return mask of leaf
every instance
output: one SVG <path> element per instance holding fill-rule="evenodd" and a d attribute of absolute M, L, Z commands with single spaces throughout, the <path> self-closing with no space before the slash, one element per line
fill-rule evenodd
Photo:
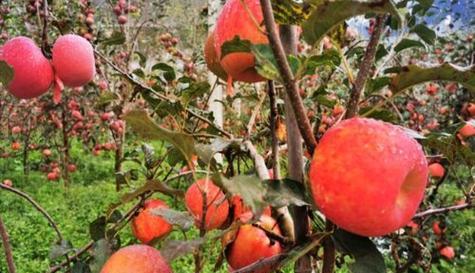
<path fill-rule="evenodd" d="M 139 63 L 141 67 L 145 67 L 147 61 L 147 57 L 143 54 L 141 52 L 135 51 L 134 54 L 138 55 L 140 60 Z"/>
<path fill-rule="evenodd" d="M 397 121 L 395 114 L 387 109 L 383 108 L 375 107 L 365 107 L 360 110 L 359 114 L 364 117 L 371 118 L 384 121 L 393 123 Z"/>
<path fill-rule="evenodd" d="M 161 127 L 156 124 L 155 121 L 150 118 L 146 111 L 142 110 L 132 110 L 125 114 L 124 118 L 127 122 L 137 134 L 139 136 L 144 139 L 149 140 L 161 140 L 170 143 L 180 151 L 184 156 L 187 162 L 191 162 L 192 156 L 196 154 L 194 146 L 194 140 L 192 136 L 184 133 L 171 131 L 167 129 Z"/>
<path fill-rule="evenodd" d="M 389 13 L 398 18 L 401 27 L 403 20 L 392 1 L 373 2 L 353 0 L 336 0 L 332 1 L 324 0 L 313 0 L 309 3 L 317 3 L 316 7 L 308 18 L 303 24 L 303 36 L 305 41 L 312 45 L 314 45 L 321 41 L 324 36 L 341 23 L 352 17 L 369 13 L 375 13 L 382 14 Z"/>
<path fill-rule="evenodd" d="M 382 89 L 383 87 L 388 86 L 391 82 L 391 78 L 389 77 L 378 77 L 380 78 L 370 79 L 369 79 L 366 85 L 366 90 L 367 94 L 371 94 Z"/>
<path fill-rule="evenodd" d="M 106 46 L 113 45 L 120 45 L 125 43 L 126 42 L 126 38 L 124 32 L 116 31 L 109 36 L 109 37 L 104 40 L 103 39 L 102 45 Z"/>
<path fill-rule="evenodd" d="M 221 182 L 222 186 L 230 193 L 234 195 L 240 195 L 245 205 L 250 207 L 254 213 L 259 215 L 265 207 L 266 203 L 264 199 L 265 197 L 266 189 L 264 185 L 260 179 L 255 176 L 250 176 L 240 175 L 228 179 L 222 176 L 218 179 L 212 179 L 218 183 Z"/>
<path fill-rule="evenodd" d="M 251 52 L 251 48 L 252 44 L 249 40 L 241 40 L 239 36 L 236 35 L 233 39 L 228 41 L 224 43 L 223 44 L 221 48 L 221 59 L 225 57 L 226 55 L 237 52 Z"/>
<path fill-rule="evenodd" d="M 154 208 L 156 209 L 151 209 L 151 213 L 158 216 L 162 217 L 168 222 L 173 225 L 177 225 L 181 229 L 185 231 L 190 230 L 194 223 L 194 220 L 192 216 L 187 212 L 182 212 L 167 208 Z"/>
<path fill-rule="evenodd" d="M 194 240 L 186 241 L 173 240 L 169 240 L 165 242 L 164 246 L 161 247 L 160 252 L 165 259 L 170 262 L 182 256 L 192 253 L 196 250 L 205 242 L 204 238 Z"/>
<path fill-rule="evenodd" d="M 355 260 L 355 262 L 349 265 L 351 272 L 356 273 L 383 273 L 387 272 L 385 266 L 384 258 L 383 257 L 374 244 L 369 238 L 356 235 L 340 229 L 338 229 L 332 236 L 338 249 L 342 252 L 351 255 Z"/>
<path fill-rule="evenodd" d="M 91 273 L 91 270 L 88 264 L 84 263 L 85 262 L 77 261 L 79 262 L 75 262 L 71 270 L 72 273 Z"/>
<path fill-rule="evenodd" d="M 436 34 L 435 31 L 429 28 L 424 24 L 418 24 L 411 29 L 411 32 L 415 33 L 425 42 L 430 45 L 434 44 L 436 38 Z"/>
<path fill-rule="evenodd" d="M 249 48 L 251 48 L 252 52 L 255 57 L 256 61 L 255 68 L 256 70 L 261 76 L 272 80 L 281 81 L 276 60 L 275 59 L 272 50 L 269 45 L 253 45 Z"/>
<path fill-rule="evenodd" d="M 425 47 L 424 44 L 419 41 L 408 39 L 404 39 L 396 45 L 395 50 L 397 52 L 414 47 L 420 47 L 424 48 Z"/>
<path fill-rule="evenodd" d="M 173 67 L 165 63 L 157 63 L 152 67 L 152 71 L 153 71 L 157 70 L 165 72 L 162 74 L 166 81 L 170 82 L 176 79 L 176 75 L 175 71 Z"/>
<path fill-rule="evenodd" d="M 280 25 L 284 24 L 291 25 L 299 25 L 310 16 L 310 12 L 315 8 L 315 4 L 307 3 L 298 3 L 295 1 L 284 1 L 272 0 L 272 4 L 274 15 L 276 22 Z"/>
<path fill-rule="evenodd" d="M 323 54 L 319 55 L 314 55 L 306 59 L 304 62 L 305 68 L 304 75 L 311 75 L 315 74 L 316 67 L 317 68 L 323 66 L 328 66 L 332 68 L 334 68 L 340 65 L 341 63 L 341 57 L 338 51 L 334 49 L 326 50 Z"/>
<path fill-rule="evenodd" d="M 101 269 L 110 256 L 112 255 L 113 251 L 113 247 L 111 243 L 104 239 L 102 239 L 94 243 L 92 250 L 92 255 L 91 255 L 93 259 L 90 265 L 91 269 L 91 272 L 95 273 L 99 273 Z"/>
<path fill-rule="evenodd" d="M 0 81 L 5 87 L 8 86 L 11 81 L 14 77 L 14 71 L 12 67 L 7 63 L 5 61 L 1 61 L 0 59 Z"/>
<path fill-rule="evenodd" d="M 204 97 L 204 95 L 209 93 L 211 88 L 210 84 L 208 82 L 202 81 L 204 82 L 196 82 L 191 84 L 186 88 L 182 90 L 182 96 L 180 97 L 182 100 L 182 104 L 186 105 L 191 101 L 195 100 L 195 99 Z"/>
<path fill-rule="evenodd" d="M 309 197 L 306 196 L 306 192 L 305 188 L 302 183 L 293 180 L 287 179 L 282 180 L 270 180 L 262 182 L 267 186 L 267 191 L 265 197 L 265 201 L 269 203 L 273 207 L 278 208 L 287 206 L 291 205 L 302 206 L 310 205 L 310 202 L 304 201 Z"/>
<path fill-rule="evenodd" d="M 439 66 L 424 68 L 416 65 L 412 65 L 401 67 L 391 68 L 385 71 L 385 73 L 395 73 L 396 75 L 392 77 L 390 87 L 394 95 L 403 91 L 406 89 L 415 85 L 430 81 L 450 81 L 457 82 L 461 84 L 472 92 L 475 92 L 475 66 L 464 68 L 452 64 L 446 63 Z"/>
<path fill-rule="evenodd" d="M 90 236 L 93 241 L 98 241 L 101 239 L 105 238 L 106 226 L 106 217 L 104 216 L 100 216 L 100 217 L 96 219 L 91 223 L 89 225 L 89 232 Z"/>
<path fill-rule="evenodd" d="M 389 53 L 386 48 L 383 44 L 379 44 L 377 50 L 375 57 L 375 60 L 378 61 Z"/>
<path fill-rule="evenodd" d="M 62 241 L 58 243 L 58 242 L 54 244 L 51 248 L 50 252 L 49 257 L 51 260 L 55 260 L 62 256 L 66 255 L 68 253 L 73 250 L 73 248 L 70 242 L 66 240 L 62 240 Z"/>

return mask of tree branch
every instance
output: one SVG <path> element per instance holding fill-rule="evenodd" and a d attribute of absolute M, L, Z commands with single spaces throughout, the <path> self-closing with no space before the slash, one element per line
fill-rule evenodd
<path fill-rule="evenodd" d="M 16 270 L 12 253 L 12 249 L 9 241 L 9 237 L 6 229 L 0 214 L 0 235 L 2 239 L 2 242 L 5 253 L 7 264 L 7 268 L 9 273 L 14 273 L 17 271 Z"/>
<path fill-rule="evenodd" d="M 475 206 L 474 204 L 470 203 L 466 203 L 464 204 L 451 206 L 440 208 L 431 209 L 421 212 L 417 213 L 413 218 L 413 219 L 422 218 L 433 215 L 438 214 L 454 211 L 464 210 L 465 209 L 474 208 Z"/>
<path fill-rule="evenodd" d="M 316 140 L 312 132 L 311 124 L 310 123 L 305 112 L 305 108 L 299 94 L 297 84 L 289 64 L 281 41 L 276 28 L 271 1 L 269 0 L 260 0 L 263 16 L 268 38 L 278 65 L 278 68 L 287 94 L 296 117 L 300 132 L 311 155 L 317 144 Z"/>
<path fill-rule="evenodd" d="M 268 88 L 268 92 L 270 107 L 270 126 L 272 137 L 272 155 L 273 169 L 274 179 L 280 179 L 280 165 L 279 146 L 279 142 L 276 133 L 276 129 L 278 113 L 277 103 L 276 96 L 276 92 L 274 82 L 270 80 L 267 87 Z"/>
<path fill-rule="evenodd" d="M 359 70 L 356 81 L 352 88 L 350 97 L 345 116 L 345 118 L 350 118 L 355 116 L 358 112 L 358 106 L 360 99 L 362 93 L 367 80 L 371 75 L 371 70 L 373 66 L 379 42 L 384 26 L 387 17 L 385 15 L 381 15 L 376 17 L 375 27 L 365 52 L 365 54 L 359 68 Z"/>

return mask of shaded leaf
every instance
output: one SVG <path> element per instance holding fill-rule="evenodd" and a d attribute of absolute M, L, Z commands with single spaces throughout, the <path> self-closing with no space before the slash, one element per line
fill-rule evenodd
<path fill-rule="evenodd" d="M 225 189 L 230 193 L 234 195 L 240 195 L 245 205 L 250 207 L 253 212 L 259 215 L 262 211 L 266 204 L 265 199 L 266 188 L 260 179 L 255 176 L 250 176 L 240 175 L 228 179 L 222 176 L 218 179 L 213 179 L 213 181 L 220 182 Z"/>
<path fill-rule="evenodd" d="M 49 257 L 51 260 L 55 260 L 62 256 L 66 255 L 68 253 L 73 250 L 73 248 L 70 242 L 66 240 L 62 240 L 61 242 L 57 243 L 54 244 L 51 248 L 50 252 Z"/>
<path fill-rule="evenodd" d="M 194 220 L 192 216 L 187 212 L 183 212 L 174 210 L 173 209 L 165 208 L 161 207 L 163 208 L 159 208 L 151 209 L 150 212 L 154 215 L 156 215 L 162 217 L 168 222 L 173 225 L 177 225 L 181 229 L 185 231 L 189 230 L 193 225 L 194 224 Z"/>
<path fill-rule="evenodd" d="M 164 246 L 161 247 L 160 252 L 165 259 L 170 262 L 182 256 L 192 253 L 200 247 L 205 241 L 202 237 L 199 239 L 187 241 L 169 240 L 165 242 Z"/>
<path fill-rule="evenodd" d="M 174 80 L 176 79 L 176 75 L 175 71 L 173 67 L 165 63 L 158 63 L 153 66 L 152 67 L 152 71 L 158 70 L 159 71 L 163 71 L 163 76 L 165 79 L 165 80 L 169 82 Z"/>
<path fill-rule="evenodd" d="M 404 39 L 396 45 L 396 46 L 394 50 L 397 52 L 399 52 L 405 49 L 411 48 L 414 47 L 420 47 L 424 48 L 425 47 L 424 44 L 419 41 L 408 39 Z"/>
<path fill-rule="evenodd" d="M 355 260 L 355 262 L 349 265 L 351 272 L 356 273 L 383 273 L 387 272 L 386 269 L 384 259 L 382 255 L 378 250 L 374 244 L 369 238 L 356 235 L 340 229 L 339 229 L 334 232 L 333 237 L 337 248 L 343 253 L 351 255 Z"/>
<path fill-rule="evenodd" d="M 436 38 L 436 34 L 434 30 L 431 29 L 424 24 L 418 24 L 411 29 L 411 32 L 415 33 L 425 42 L 430 45 L 434 44 Z"/>
<path fill-rule="evenodd" d="M 14 76 L 14 72 L 13 68 L 4 61 L 1 61 L 0 59 L 0 81 L 5 87 L 9 85 L 10 81 L 13 80 Z"/>
<path fill-rule="evenodd" d="M 85 262 L 77 261 L 79 262 L 75 262 L 71 270 L 72 272 L 73 273 L 91 273 L 91 270 L 88 264 L 84 263 Z"/>
<path fill-rule="evenodd" d="M 94 243 L 94 245 L 92 249 L 92 261 L 90 265 L 92 273 L 99 273 L 101 269 L 107 260 L 113 253 L 113 245 L 105 239 L 102 239 Z"/>
<path fill-rule="evenodd" d="M 106 218 L 105 216 L 101 216 L 89 224 L 89 232 L 90 236 L 93 241 L 98 241 L 101 239 L 105 238 L 106 226 Z"/>
<path fill-rule="evenodd" d="M 303 75 L 311 75 L 315 74 L 316 67 L 317 68 L 323 66 L 329 66 L 332 68 L 334 68 L 340 65 L 341 61 L 341 57 L 338 51 L 334 49 L 329 49 L 331 50 L 326 50 L 323 54 L 319 55 L 314 55 L 305 60 L 304 63 L 305 66 Z"/>
<path fill-rule="evenodd" d="M 126 40 L 125 33 L 120 31 L 115 31 L 109 37 L 104 40 L 103 40 L 101 44 L 105 46 L 114 45 L 119 45 L 124 44 Z"/>
<path fill-rule="evenodd" d="M 282 180 L 274 180 L 264 181 L 264 183 L 267 187 L 267 191 L 265 197 L 265 201 L 269 203 L 273 207 L 278 208 L 291 205 L 302 206 L 310 205 L 310 202 L 306 202 L 307 197 L 305 188 L 303 184 L 299 182 L 293 180 L 287 179 Z"/>

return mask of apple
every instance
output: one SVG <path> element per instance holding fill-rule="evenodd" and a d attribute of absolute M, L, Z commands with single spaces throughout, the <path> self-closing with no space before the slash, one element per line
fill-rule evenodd
<path fill-rule="evenodd" d="M 205 61 L 209 70 L 216 75 L 221 79 L 225 81 L 227 80 L 228 76 L 226 72 L 221 65 L 214 44 L 214 32 L 208 36 L 205 46 L 204 51 L 204 55 Z"/>
<path fill-rule="evenodd" d="M 231 199 L 230 204 L 231 202 L 231 207 L 233 210 L 233 219 L 234 221 L 238 220 L 242 222 L 242 223 L 246 223 L 250 221 L 254 216 L 253 212 L 252 212 L 251 208 L 245 205 L 243 199 L 238 195 L 234 195 Z M 271 216 L 272 212 L 270 206 L 268 206 L 262 211 L 262 215 Z"/>
<path fill-rule="evenodd" d="M 434 221 L 432 227 L 432 231 L 433 229 L 434 234 L 438 235 L 442 235 L 443 232 L 444 234 L 445 229 L 442 229 L 440 226 L 440 222 L 438 221 Z"/>
<path fill-rule="evenodd" d="M 104 265 L 99 273 L 169 273 L 173 273 L 171 268 L 158 250 L 150 246 L 144 245 L 132 245 L 120 249 L 111 256 Z"/>
<path fill-rule="evenodd" d="M 259 29 L 263 20 L 263 16 L 259 0 L 229 0 L 224 5 L 221 12 L 218 17 L 216 24 L 214 40 L 215 40 L 215 50 L 223 68 L 234 80 L 252 83 L 266 80 L 259 75 L 255 69 L 255 58 L 251 52 L 235 52 L 222 56 L 222 47 L 224 43 L 232 40 L 237 36 L 242 40 L 247 40 L 254 44 L 268 44 L 267 36 Z"/>
<path fill-rule="evenodd" d="M 12 180 L 8 179 L 4 179 L 6 180 L 3 180 L 3 184 L 6 186 L 11 187 L 13 186 L 13 184 Z"/>
<path fill-rule="evenodd" d="M 52 155 L 52 151 L 49 149 L 44 149 L 42 152 L 43 156 L 48 157 L 50 157 Z"/>
<path fill-rule="evenodd" d="M 431 164 L 430 164 L 428 168 L 429 168 L 429 172 L 431 177 L 435 178 L 439 178 L 443 177 L 445 173 L 445 169 L 441 164 L 437 163 L 433 163 Z"/>
<path fill-rule="evenodd" d="M 88 40 L 78 35 L 68 34 L 59 37 L 54 44 L 52 50 L 52 62 L 56 75 L 66 86 L 73 87 L 79 87 L 85 85 L 93 79 L 96 71 L 95 68 L 95 60 L 93 47 Z"/>
<path fill-rule="evenodd" d="M 12 81 L 8 84 L 7 89 L 11 94 L 20 99 L 29 99 L 37 97 L 47 92 L 53 82 L 54 76 L 53 69 L 48 59 L 43 54 L 40 48 L 36 45 L 34 41 L 26 37 L 16 37 L 6 42 L 0 50 L 0 61 L 4 61 L 13 68 L 14 74 Z"/>
<path fill-rule="evenodd" d="M 206 211 L 204 227 L 207 231 L 218 228 L 226 221 L 229 211 L 229 204 L 220 188 L 215 185 L 210 179 L 200 179 L 191 185 L 187 190 L 185 194 L 185 203 L 188 210 L 195 220 L 195 225 L 200 229 L 202 225 L 203 211 L 203 205 L 206 204 Z M 205 201 L 203 197 L 207 200 Z"/>
<path fill-rule="evenodd" d="M 17 134 L 21 133 L 22 130 L 21 127 L 18 126 L 14 126 L 11 130 L 12 134 Z"/>
<path fill-rule="evenodd" d="M 164 201 L 157 199 L 152 199 L 146 201 L 143 208 L 133 219 L 131 224 L 133 233 L 136 238 L 143 243 L 147 244 L 157 238 L 161 238 L 171 232 L 172 228 L 171 224 L 161 217 L 153 214 L 152 211 L 153 209 L 162 208 L 169 208 Z"/>
<path fill-rule="evenodd" d="M 445 246 L 439 250 L 440 255 L 448 259 L 448 260 L 452 260 L 455 256 L 455 252 L 453 248 L 454 247 L 449 246 Z"/>
<path fill-rule="evenodd" d="M 309 176 L 311 192 L 316 205 L 326 217 L 343 229 L 362 236 L 381 236 L 392 232 L 406 225 L 414 215 L 423 198 L 428 179 L 428 165 L 421 146 L 403 130 L 399 127 L 385 122 L 363 118 L 353 118 L 341 122 L 328 130 L 322 138 L 315 152 L 311 163 Z"/>
<path fill-rule="evenodd" d="M 475 136 L 475 127 L 468 123 L 466 123 L 459 131 L 460 136 L 463 138 L 468 138 L 474 136 Z"/>
<path fill-rule="evenodd" d="M 18 142 L 16 141 L 11 144 L 11 149 L 15 151 L 18 150 L 20 150 L 21 146 L 22 145 Z"/>
<path fill-rule="evenodd" d="M 225 252 L 228 263 L 233 269 L 237 270 L 266 258 L 272 257 L 281 253 L 283 249 L 280 243 L 269 238 L 264 229 L 278 235 L 282 235 L 276 221 L 271 217 L 264 215 L 262 215 L 257 223 L 257 227 L 251 224 L 247 224 L 240 226 L 236 234 L 234 241 L 230 243 L 226 241 L 222 242 L 227 246 Z M 266 265 L 252 272 L 254 273 L 266 273 L 273 272 L 272 265 Z"/>

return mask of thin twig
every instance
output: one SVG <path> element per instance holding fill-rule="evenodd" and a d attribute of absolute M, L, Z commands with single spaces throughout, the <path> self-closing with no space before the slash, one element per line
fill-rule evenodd
<path fill-rule="evenodd" d="M 10 273 L 14 273 L 17 271 L 16 270 L 13 257 L 12 250 L 9 240 L 9 237 L 6 229 L 0 214 L 0 235 L 2 239 L 2 242 L 6 258 L 8 271 Z"/>
<path fill-rule="evenodd" d="M 358 106 L 360 99 L 362 93 L 367 80 L 371 75 L 371 70 L 373 66 L 379 42 L 384 26 L 387 17 L 385 15 L 381 15 L 376 17 L 375 27 L 365 52 L 365 54 L 359 68 L 359 71 L 355 83 L 352 88 L 349 102 L 347 107 L 347 111 L 345 117 L 346 118 L 354 117 L 358 111 Z"/>
<path fill-rule="evenodd" d="M 0 188 L 4 190 L 6 190 L 15 194 L 25 199 L 30 203 L 44 216 L 55 231 L 59 240 L 59 241 L 63 241 L 63 236 L 60 231 L 57 225 L 52 218 L 46 211 L 46 210 L 42 208 L 39 204 L 28 195 L 25 193 L 15 188 L 1 184 L 0 183 Z"/>
<path fill-rule="evenodd" d="M 278 65 L 278 68 L 287 94 L 292 106 L 299 128 L 301 134 L 310 153 L 312 154 L 317 144 L 316 140 L 312 132 L 311 124 L 305 112 L 305 108 L 299 93 L 296 81 L 287 59 L 284 49 L 276 28 L 272 6 L 270 0 L 260 0 L 262 10 L 268 38 Z"/>
<path fill-rule="evenodd" d="M 276 96 L 276 92 L 274 82 L 270 80 L 267 87 L 268 88 L 268 92 L 270 107 L 270 126 L 272 137 L 272 155 L 273 169 L 274 179 L 280 179 L 280 164 L 279 147 L 279 143 L 276 132 L 276 128 L 277 122 L 278 112 Z"/>
<path fill-rule="evenodd" d="M 172 99 L 171 99 L 164 95 L 157 92 L 153 89 L 136 80 L 129 74 L 125 72 L 115 64 L 109 60 L 96 49 L 94 49 L 95 54 L 102 59 L 123 77 L 127 80 L 132 84 L 155 95 L 159 99 L 172 103 Z M 232 134 L 224 130 L 205 117 L 202 116 L 189 108 L 185 108 L 185 111 L 190 115 L 208 124 L 225 136 L 229 138 L 233 138 Z"/>
<path fill-rule="evenodd" d="M 413 218 L 413 219 L 422 218 L 433 215 L 438 214 L 454 211 L 458 211 L 467 209 L 475 207 L 475 205 L 471 203 L 466 203 L 464 204 L 451 206 L 440 208 L 431 209 L 421 212 L 417 213 Z"/>

